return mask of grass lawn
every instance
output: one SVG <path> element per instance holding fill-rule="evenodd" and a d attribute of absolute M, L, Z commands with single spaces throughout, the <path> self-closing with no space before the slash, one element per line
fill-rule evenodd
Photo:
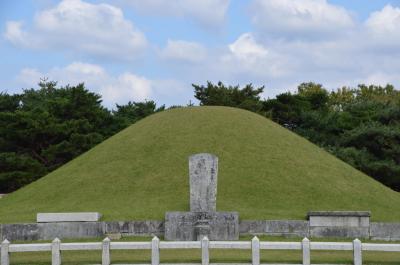
<path fill-rule="evenodd" d="M 95 211 L 103 214 L 103 220 L 162 220 L 166 211 L 189 211 L 188 157 L 192 154 L 203 152 L 213 153 L 219 157 L 217 211 L 238 211 L 242 220 L 304 219 L 308 210 L 372 210 L 372 221 L 400 221 L 400 195 L 324 151 L 303 138 L 259 115 L 243 110 L 224 107 L 194 107 L 165 111 L 145 118 L 95 147 L 84 154 L 39 180 L 5 197 L 0 199 L 0 223 L 34 222 L 38 212 L 64 212 Z"/>
<path fill-rule="evenodd" d="M 201 252 L 199 248 L 192 250 L 160 250 L 160 261 L 163 263 L 201 263 Z M 311 251 L 311 260 L 313 264 L 321 264 L 325 263 L 334 264 L 352 264 L 352 251 Z M 233 263 L 237 262 L 244 263 L 251 263 L 251 250 L 222 250 L 210 249 L 210 262 Z M 68 265 L 89 264 L 101 264 L 101 251 L 66 251 L 62 253 L 62 264 Z M 263 250 L 261 253 L 261 263 L 274 263 L 301 264 L 302 259 L 302 255 L 301 251 L 281 251 Z M 113 264 L 124 263 L 150 263 L 150 250 L 111 250 L 111 258 Z M 51 264 L 51 252 L 34 252 L 32 253 L 11 253 L 11 264 L 26 265 L 47 265 Z M 400 264 L 400 253 L 368 252 L 363 252 L 363 264 L 368 265 L 396 265 Z M 301 240 L 300 238 L 290 239 L 278 237 L 259 237 L 263 241 L 292 241 L 297 242 Z M 150 241 L 152 238 L 129 237 L 118 241 Z M 347 241 L 342 239 L 315 239 L 311 241 Z M 81 240 L 78 241 L 84 241 L 97 242 L 101 240 L 99 237 L 95 239 Z M 66 240 L 62 242 L 76 242 L 79 240 Z M 249 237 L 244 237 L 240 240 L 249 240 Z M 380 242 L 378 241 L 364 241 L 367 242 Z"/>
<path fill-rule="evenodd" d="M 352 253 L 347 251 L 311 251 L 311 262 L 314 264 L 352 264 Z M 201 255 L 199 250 L 163 250 L 160 254 L 160 263 L 201 263 Z M 235 262 L 246 263 L 251 263 L 251 252 L 242 250 L 210 250 L 210 262 L 237 263 Z M 89 264 L 101 264 L 101 251 L 95 251 L 87 252 L 79 251 L 71 251 L 62 253 L 62 264 L 68 265 Z M 272 263 L 301 264 L 301 251 L 261 251 L 261 263 Z M 51 264 L 51 255 L 49 251 L 46 253 L 13 253 L 11 256 L 11 264 L 20 265 L 47 265 Z M 112 264 L 125 263 L 150 263 L 150 251 L 126 251 L 119 250 L 111 252 Z M 400 265 L 400 253 L 368 252 L 363 254 L 363 264 L 368 265 Z"/>

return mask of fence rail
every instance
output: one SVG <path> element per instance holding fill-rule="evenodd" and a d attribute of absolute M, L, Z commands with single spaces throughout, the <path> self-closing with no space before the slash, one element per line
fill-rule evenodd
<path fill-rule="evenodd" d="M 400 244 L 387 244 L 363 243 L 357 239 L 352 242 L 311 242 L 306 237 L 300 242 L 274 242 L 260 241 L 256 236 L 250 241 L 209 241 L 206 237 L 199 241 L 178 241 L 174 242 L 160 241 L 156 236 L 149 242 L 111 242 L 110 238 L 105 238 L 102 242 L 80 243 L 63 243 L 57 238 L 50 243 L 20 244 L 11 244 L 8 240 L 4 240 L 1 244 L 1 265 L 10 265 L 10 253 L 21 252 L 31 252 L 46 251 L 52 253 L 52 265 L 61 265 L 61 251 L 84 250 L 102 250 L 102 265 L 111 265 L 111 259 L 110 250 L 151 250 L 151 265 L 160 265 L 160 249 L 201 249 L 201 265 L 209 265 L 209 249 L 247 249 L 252 251 L 252 265 L 260 265 L 260 250 L 302 250 L 302 265 L 310 265 L 310 260 L 311 250 L 326 250 L 353 251 L 353 265 L 362 265 L 362 251 L 369 251 L 400 252 Z"/>

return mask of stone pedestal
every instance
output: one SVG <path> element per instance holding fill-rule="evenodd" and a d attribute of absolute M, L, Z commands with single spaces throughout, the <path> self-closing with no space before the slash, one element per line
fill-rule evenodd
<path fill-rule="evenodd" d="M 200 219 L 194 224 L 195 234 L 197 238 L 198 241 L 202 240 L 205 237 L 210 238 L 211 227 L 210 226 L 210 220 L 206 219 Z"/>
<path fill-rule="evenodd" d="M 211 240 L 239 240 L 239 216 L 237 212 L 167 212 L 165 216 L 165 240 L 182 241 L 194 241 L 199 240 L 206 236 Z"/>

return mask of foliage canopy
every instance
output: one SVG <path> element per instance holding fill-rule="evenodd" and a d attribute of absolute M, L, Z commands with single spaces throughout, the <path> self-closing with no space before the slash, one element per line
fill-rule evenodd
<path fill-rule="evenodd" d="M 42 80 L 39 84 L 39 89 L 28 89 L 17 95 L 0 94 L 0 192 L 7 193 L 15 190 L 39 178 L 71 160 L 122 129 L 142 118 L 164 108 L 156 109 L 155 103 L 151 101 L 145 102 L 130 102 L 126 105 L 117 105 L 116 110 L 111 112 L 101 105 L 101 96 L 87 90 L 83 83 L 76 86 L 57 87 L 57 82 Z"/>

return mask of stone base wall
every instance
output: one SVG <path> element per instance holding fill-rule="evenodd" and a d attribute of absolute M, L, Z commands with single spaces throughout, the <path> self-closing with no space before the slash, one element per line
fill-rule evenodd
<path fill-rule="evenodd" d="M 21 240 L 52 240 L 56 237 L 61 239 L 68 238 L 83 238 L 104 237 L 109 234 L 120 234 L 123 236 L 151 236 L 156 235 L 161 237 L 164 233 L 164 222 L 151 220 L 152 221 L 134 221 L 100 222 L 71 222 L 49 223 L 37 223 L 15 224 L 4 224 L 0 225 L 0 235 L 2 240 L 6 239 L 10 241 Z"/>
<path fill-rule="evenodd" d="M 310 231 L 309 236 L 318 238 L 319 237 L 325 237 L 346 238 L 357 238 L 362 239 L 369 238 L 369 227 L 338 227 L 322 226 L 320 227 L 309 227 Z"/>
<path fill-rule="evenodd" d="M 392 240 L 392 241 L 396 240 L 400 240 L 400 223 L 389 223 L 375 222 L 371 222 L 370 229 L 370 238 L 376 240 Z"/>
<path fill-rule="evenodd" d="M 75 222 L 53 223 L 4 224 L 0 224 L 0 236 L 1 240 L 8 239 L 9 241 L 24 240 L 51 240 L 57 237 L 61 239 L 68 238 L 80 238 L 103 237 L 110 234 L 119 234 L 123 236 L 163 236 L 165 231 L 164 221 L 150 220 L 146 221 L 126 221 L 104 222 Z M 319 231 L 310 229 L 309 222 L 302 220 L 243 220 L 239 222 L 239 231 L 240 235 L 267 235 L 291 237 L 340 237 L 353 238 L 358 237 L 360 233 L 365 233 L 365 228 L 355 227 L 348 227 L 344 229 L 331 228 Z M 400 223 L 393 223 L 371 222 L 366 234 L 365 238 L 380 240 L 400 240 Z"/>
<path fill-rule="evenodd" d="M 298 237 L 305 237 L 309 235 L 309 226 L 308 221 L 286 220 L 268 220 L 256 221 L 244 220 L 240 222 L 239 229 L 241 235 L 271 235 L 275 236 Z"/>

